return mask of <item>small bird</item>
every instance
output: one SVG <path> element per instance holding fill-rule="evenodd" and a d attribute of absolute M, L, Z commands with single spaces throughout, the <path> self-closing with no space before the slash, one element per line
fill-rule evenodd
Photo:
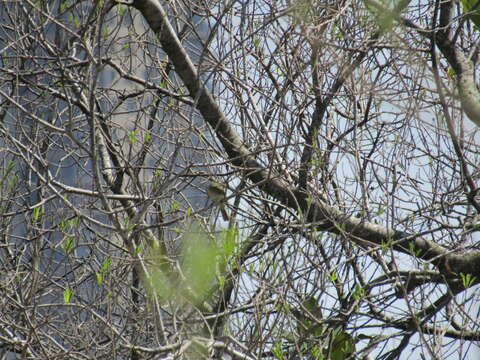
<path fill-rule="evenodd" d="M 207 192 L 208 197 L 215 205 L 219 207 L 222 214 L 222 216 L 225 221 L 229 221 L 229 217 L 227 213 L 225 208 L 226 202 L 226 195 L 225 186 L 221 183 L 217 181 L 212 181 L 209 186 Z"/>

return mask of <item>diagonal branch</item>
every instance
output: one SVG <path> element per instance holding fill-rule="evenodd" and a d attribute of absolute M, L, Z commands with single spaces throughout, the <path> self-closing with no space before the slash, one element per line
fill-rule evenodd
<path fill-rule="evenodd" d="M 160 2 L 153 0 L 135 0 L 132 5 L 142 13 L 152 30 L 157 35 L 162 47 L 174 65 L 176 71 L 190 92 L 190 96 L 195 100 L 195 106 L 208 124 L 214 129 L 228 156 L 232 165 L 242 168 L 248 178 L 265 192 L 288 207 L 299 210 L 306 215 L 308 221 L 312 222 L 318 230 L 347 234 L 351 240 L 361 244 L 380 245 L 390 244 L 394 250 L 411 255 L 430 262 L 439 268 L 450 279 L 460 273 L 471 274 L 480 280 L 480 251 L 473 252 L 468 254 L 453 254 L 447 249 L 431 241 L 424 238 L 364 221 L 358 218 L 347 215 L 338 209 L 328 205 L 319 199 L 312 199 L 303 191 L 297 189 L 283 179 L 281 174 L 276 174 L 260 164 L 244 144 L 219 107 L 213 96 L 203 84 L 194 65 L 178 38 L 168 19 L 167 15 Z"/>

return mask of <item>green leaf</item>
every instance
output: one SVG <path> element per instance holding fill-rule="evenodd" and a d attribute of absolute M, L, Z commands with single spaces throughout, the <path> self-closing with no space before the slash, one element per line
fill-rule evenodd
<path fill-rule="evenodd" d="M 478 1 L 479 0 L 461 0 L 462 6 L 463 8 L 465 13 L 469 13 L 467 16 L 468 19 L 473 22 L 475 30 L 480 30 L 480 5 Z"/>
<path fill-rule="evenodd" d="M 61 232 L 62 231 L 66 228 L 66 226 L 67 224 L 65 220 L 61 220 L 59 224 L 58 225 L 58 226 Z"/>
<path fill-rule="evenodd" d="M 165 88 L 163 89 L 167 88 L 168 84 L 166 80 L 164 79 L 163 78 L 160 82 L 159 86 L 162 88 Z"/>
<path fill-rule="evenodd" d="M 171 210 L 174 211 L 180 206 L 180 203 L 177 201 L 173 201 L 171 205 Z"/>
<path fill-rule="evenodd" d="M 277 360 L 286 360 L 285 352 L 282 348 L 282 346 L 281 342 L 277 342 L 275 346 L 273 347 L 272 348 L 272 352 Z"/>
<path fill-rule="evenodd" d="M 73 297 L 73 290 L 69 287 L 67 287 L 64 291 L 63 293 L 64 301 L 65 304 L 69 304 L 71 301 Z"/>
<path fill-rule="evenodd" d="M 416 245 L 414 240 L 411 240 L 409 243 L 409 250 L 413 255 L 418 256 L 420 254 L 421 250 L 416 248 Z"/>
<path fill-rule="evenodd" d="M 95 274 L 96 276 L 97 284 L 101 286 L 103 282 L 103 274 L 100 272 L 96 272 Z"/>
<path fill-rule="evenodd" d="M 177 102 L 178 101 L 174 98 L 170 98 L 168 102 L 167 107 L 173 107 Z"/>
<path fill-rule="evenodd" d="M 98 11 L 102 9 L 105 5 L 105 0 L 99 0 L 97 3 L 97 5 L 96 10 Z"/>
<path fill-rule="evenodd" d="M 117 12 L 117 14 L 121 17 L 123 17 L 126 12 L 128 8 L 128 6 L 124 4 L 117 4 L 116 8 Z"/>
<path fill-rule="evenodd" d="M 345 360 L 351 357 L 355 352 L 355 341 L 351 335 L 341 330 L 335 330 L 332 334 L 332 340 L 330 343 L 329 349 L 330 359 L 333 360 Z"/>
<path fill-rule="evenodd" d="M 60 12 L 61 13 L 65 12 L 71 5 L 69 1 L 65 1 L 61 3 L 59 8 Z"/>
<path fill-rule="evenodd" d="M 135 253 L 135 255 L 137 255 L 141 253 L 143 249 L 143 247 L 144 246 L 140 245 L 136 247 L 134 251 Z"/>
<path fill-rule="evenodd" d="M 137 131 L 135 130 L 131 130 L 133 131 L 129 132 L 128 137 L 131 144 L 133 144 L 137 142 L 138 141 L 137 136 Z"/>
<path fill-rule="evenodd" d="M 200 298 L 196 300 L 203 300 L 203 295 L 205 295 L 207 290 L 213 285 L 217 277 L 216 274 L 218 250 L 215 245 L 200 233 L 195 234 L 191 231 L 184 236 L 190 245 L 185 253 L 184 264 L 185 277 L 189 285 Z"/>
<path fill-rule="evenodd" d="M 101 268 L 101 270 L 104 274 L 109 269 L 112 263 L 112 261 L 110 257 L 106 257 L 103 262 Z"/>
<path fill-rule="evenodd" d="M 367 8 L 375 17 L 382 33 L 388 32 L 392 29 L 394 25 L 394 21 L 396 16 L 401 14 L 404 9 L 408 6 L 410 0 L 397 0 L 381 1 L 386 9 L 384 10 L 379 8 L 375 6 L 367 0 L 365 1 Z"/>
<path fill-rule="evenodd" d="M 72 236 L 67 236 L 64 241 L 63 241 L 61 246 L 64 251 L 68 254 L 76 248 L 76 245 Z"/>
<path fill-rule="evenodd" d="M 381 248 L 383 251 L 387 250 L 391 248 L 392 242 L 390 241 L 384 241 L 382 238 L 381 244 Z"/>
<path fill-rule="evenodd" d="M 38 206 L 34 208 L 33 216 L 33 220 L 36 221 L 38 220 L 43 213 L 43 206 Z"/>
<path fill-rule="evenodd" d="M 126 227 L 126 231 L 131 231 L 136 228 L 137 225 L 134 223 L 130 223 L 130 220 L 128 216 L 123 219 L 123 220 Z"/>
<path fill-rule="evenodd" d="M 471 286 L 474 283 L 476 279 L 476 277 L 469 273 L 465 274 L 464 273 L 460 273 L 460 276 L 462 280 L 464 287 L 467 288 Z"/>
<path fill-rule="evenodd" d="M 167 275 L 161 270 L 159 266 L 152 266 L 152 268 L 150 271 L 150 275 L 149 282 L 146 282 L 146 284 L 151 286 L 148 289 L 151 295 L 153 292 L 156 296 L 160 297 L 163 301 L 172 299 L 177 295 L 178 288 L 173 286 L 169 280 Z"/>
<path fill-rule="evenodd" d="M 310 349 L 310 353 L 313 357 L 313 359 L 311 358 L 309 359 L 320 360 L 326 360 L 322 353 L 322 350 L 320 346 L 316 345 Z"/>
<path fill-rule="evenodd" d="M 69 225 L 71 229 L 73 229 L 77 227 L 79 223 L 79 219 L 78 217 L 74 217 L 74 218 L 68 220 L 68 225 Z"/>
<path fill-rule="evenodd" d="M 357 283 L 356 285 L 355 283 L 355 288 L 353 294 L 354 299 L 357 300 L 358 300 L 364 297 L 366 292 L 365 293 L 365 289 L 361 287 L 361 285 Z"/>
<path fill-rule="evenodd" d="M 225 230 L 224 235 L 223 249 L 226 257 L 230 256 L 234 253 L 236 245 L 238 233 L 238 229 L 235 227 L 230 227 L 229 229 Z"/>

